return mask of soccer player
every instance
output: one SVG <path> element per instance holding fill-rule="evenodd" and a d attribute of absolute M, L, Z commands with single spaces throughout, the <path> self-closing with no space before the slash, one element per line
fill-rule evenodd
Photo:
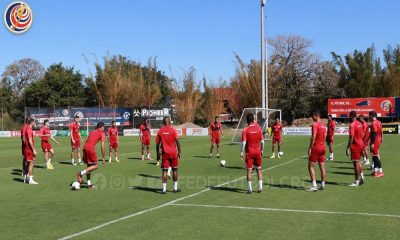
<path fill-rule="evenodd" d="M 107 162 L 111 163 L 112 159 L 112 150 L 114 150 L 115 157 L 115 161 L 117 162 L 121 162 L 118 159 L 118 147 L 119 143 L 118 128 L 116 125 L 116 121 L 114 119 L 112 122 L 112 126 L 108 128 L 107 133 L 107 134 L 109 141 L 109 161 Z"/>
<path fill-rule="evenodd" d="M 325 145 L 324 141 L 326 137 L 326 128 L 322 122 L 321 123 L 320 115 L 319 111 L 313 111 L 312 118 L 314 122 L 312 125 L 312 135 L 308 152 L 309 159 L 308 168 L 310 176 L 312 183 L 312 187 L 307 190 L 310 192 L 314 192 L 320 190 L 325 190 L 326 177 L 325 162 Z M 317 188 L 316 177 L 314 166 L 318 163 L 320 169 L 321 177 L 321 185 L 319 189 Z"/>
<path fill-rule="evenodd" d="M 165 116 L 163 119 L 163 125 L 158 132 L 156 139 L 156 143 L 157 161 L 161 160 L 160 159 L 160 143 L 161 145 L 162 161 L 161 165 L 162 171 L 162 194 L 166 194 L 167 180 L 168 179 L 167 172 L 170 166 L 172 167 L 174 187 L 173 185 L 173 193 L 182 192 L 178 187 L 178 169 L 179 161 L 181 150 L 178 134 L 175 128 L 171 127 L 170 118 Z"/>
<path fill-rule="evenodd" d="M 209 128 L 211 137 L 210 136 L 211 142 L 211 144 L 209 158 L 212 158 L 213 154 L 214 145 L 216 145 L 217 158 L 220 158 L 220 133 L 223 137 L 223 133 L 222 126 L 219 121 L 219 117 L 217 115 L 213 123 L 212 122 Z"/>
<path fill-rule="evenodd" d="M 264 147 L 264 137 L 261 128 L 255 123 L 254 119 L 254 114 L 249 113 L 246 117 L 248 126 L 243 130 L 242 135 L 242 145 L 240 157 L 243 162 L 244 156 L 245 151 L 245 156 L 247 171 L 248 190 L 247 193 L 250 194 L 252 193 L 252 170 L 254 166 L 257 172 L 258 180 L 258 192 L 261 193 L 262 191 L 262 174 L 261 170 L 263 149 Z"/>
<path fill-rule="evenodd" d="M 50 142 L 49 143 L 49 138 L 51 138 L 58 146 L 59 144 L 54 138 L 51 134 L 49 126 L 49 121 L 47 118 L 45 121 L 44 119 L 44 124 L 43 126 L 40 130 L 41 144 L 42 150 L 44 153 L 46 164 L 47 169 L 51 169 L 50 170 L 54 169 L 53 164 L 52 166 L 51 161 L 54 156 L 54 150 Z M 49 155 L 50 153 L 50 157 Z"/>
<path fill-rule="evenodd" d="M 375 177 L 383 177 L 384 175 L 380 158 L 379 152 L 380 146 L 383 141 L 382 125 L 380 121 L 378 120 L 377 119 L 377 114 L 374 110 L 369 113 L 369 118 L 372 122 L 371 127 L 371 134 L 370 132 L 371 138 L 371 144 L 370 149 L 373 160 L 374 165 L 374 169 L 372 175 Z"/>
<path fill-rule="evenodd" d="M 142 155 L 142 161 L 145 160 L 152 160 L 150 157 L 150 150 L 151 134 L 150 119 L 146 117 L 140 127 L 140 129 L 139 136 L 141 141 L 142 147 L 142 151 L 141 149 Z M 144 154 L 146 150 L 146 159 L 144 155 Z M 156 164 L 159 165 L 159 162 Z"/>
<path fill-rule="evenodd" d="M 25 132 L 28 125 L 29 125 L 28 122 L 31 118 L 32 117 L 27 117 L 24 124 L 22 125 L 21 130 L 21 142 L 22 160 L 22 175 L 26 180 L 26 176 L 28 171 L 27 166 L 27 162 L 25 156 Z"/>
<path fill-rule="evenodd" d="M 27 124 L 28 124 L 25 130 L 24 141 L 25 139 L 24 148 L 25 156 L 27 164 L 27 170 L 28 172 L 26 177 L 24 180 L 25 183 L 32 184 L 38 184 L 37 182 L 33 180 L 33 170 L 35 158 L 37 156 L 37 152 L 34 146 L 34 139 L 33 128 L 35 125 L 35 121 L 33 118 L 29 118 Z"/>
<path fill-rule="evenodd" d="M 82 140 L 80 132 L 79 116 L 75 116 L 74 119 L 74 120 L 70 125 L 71 146 L 72 148 L 71 155 L 71 159 L 72 165 L 76 166 L 77 165 L 74 159 L 74 156 L 77 155 L 79 164 L 82 165 L 83 165 L 82 160 L 81 162 L 80 144 Z"/>
<path fill-rule="evenodd" d="M 272 150 L 272 154 L 271 158 L 275 158 L 275 145 L 279 146 L 278 147 L 278 153 L 277 157 L 280 158 L 283 154 L 283 152 L 281 152 L 281 148 L 282 136 L 283 126 L 279 118 L 276 118 L 276 120 L 272 127 L 271 128 L 271 132 Z"/>
<path fill-rule="evenodd" d="M 104 140 L 105 142 L 104 126 L 104 122 L 98 122 L 95 130 L 90 133 L 84 145 L 83 150 L 83 161 L 87 164 L 87 168 L 82 171 L 77 173 L 77 181 L 82 184 L 82 176 L 87 175 L 87 186 L 90 190 L 95 187 L 91 182 L 90 177 L 93 171 L 97 170 L 98 166 L 98 161 L 96 153 L 95 146 L 98 142 L 101 142 L 101 150 L 103 165 L 105 161 L 105 147 Z"/>
<path fill-rule="evenodd" d="M 360 115 L 359 117 L 359 121 L 362 123 L 364 132 L 364 145 L 365 147 L 363 153 L 363 163 L 367 165 L 371 164 L 370 163 L 368 156 L 368 148 L 370 144 L 370 131 L 368 123 L 365 119 L 363 115 Z"/>
<path fill-rule="evenodd" d="M 357 115 L 355 111 L 351 111 L 349 115 L 350 122 L 349 131 L 349 139 L 346 151 L 346 155 L 348 156 L 350 155 L 353 162 L 354 169 L 355 175 L 355 180 L 352 184 L 348 185 L 352 187 L 357 187 L 362 184 L 363 184 L 364 180 L 364 176 L 362 171 L 362 167 L 360 161 L 362 155 L 365 147 L 364 144 L 364 130 L 363 126 L 361 122 L 356 119 Z"/>
<path fill-rule="evenodd" d="M 336 124 L 334 120 L 332 119 L 332 115 L 329 114 L 328 116 L 327 133 L 326 142 L 329 148 L 329 158 L 327 158 L 331 161 L 335 160 L 334 159 L 333 147 L 335 130 L 336 128 Z"/>

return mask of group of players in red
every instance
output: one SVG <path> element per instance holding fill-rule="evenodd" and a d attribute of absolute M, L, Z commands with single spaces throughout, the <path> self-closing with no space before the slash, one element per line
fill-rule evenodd
<path fill-rule="evenodd" d="M 362 159 L 363 156 L 365 164 L 369 164 L 368 155 L 368 147 L 369 147 L 373 160 L 373 171 L 371 175 L 375 177 L 383 177 L 384 175 L 379 153 L 380 146 L 383 141 L 382 126 L 381 122 L 377 119 L 377 115 L 375 111 L 371 111 L 369 114 L 370 125 L 367 123 L 362 115 L 357 118 L 357 113 L 353 110 L 349 115 L 350 124 L 349 129 L 349 139 L 345 154 L 350 157 L 353 163 L 355 180 L 348 186 L 357 187 L 363 184 L 365 180 L 363 170 L 361 157 Z M 325 161 L 325 140 L 329 147 L 330 155 L 329 160 L 333 160 L 333 146 L 335 125 L 330 115 L 329 118 L 327 129 L 321 121 L 319 112 L 313 112 L 312 117 L 314 122 L 312 125 L 312 135 L 308 152 L 309 160 L 308 169 L 312 183 L 312 187 L 307 190 L 313 192 L 325 189 L 326 178 Z M 315 172 L 314 167 L 318 162 L 321 174 L 321 187 L 317 187 Z"/>

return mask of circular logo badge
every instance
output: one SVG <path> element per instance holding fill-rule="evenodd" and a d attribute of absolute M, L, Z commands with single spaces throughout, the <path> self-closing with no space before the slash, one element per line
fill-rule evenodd
<path fill-rule="evenodd" d="M 381 105 L 382 110 L 387 111 L 389 111 L 391 109 L 392 105 L 390 101 L 386 100 L 382 102 Z"/>
<path fill-rule="evenodd" d="M 70 114 L 69 113 L 68 109 L 63 109 L 62 111 L 62 115 L 65 117 L 66 117 Z"/>
<path fill-rule="evenodd" d="M 20 1 L 16 1 L 8 5 L 5 11 L 4 16 L 4 21 L 6 26 L 10 31 L 14 33 L 19 34 L 26 32 L 31 26 L 32 25 L 33 17 L 32 12 L 29 6 L 25 3 Z"/>

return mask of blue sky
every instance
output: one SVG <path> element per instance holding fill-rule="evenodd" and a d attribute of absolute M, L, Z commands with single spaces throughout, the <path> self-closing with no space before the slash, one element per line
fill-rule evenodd
<path fill-rule="evenodd" d="M 81 54 L 87 55 L 92 64 L 95 60 L 92 54 L 100 58 L 108 53 L 121 54 L 146 64 L 149 57 L 157 57 L 159 68 L 169 75 L 179 79 L 183 71 L 192 66 L 196 67 L 198 78 L 205 77 L 212 81 L 216 81 L 220 78 L 227 80 L 235 73 L 235 61 L 233 52 L 237 52 L 244 60 L 259 59 L 260 43 L 260 0 L 112 0 L 26 0 L 33 10 L 34 20 L 31 30 L 19 36 L 8 32 L 3 23 L 0 24 L 0 73 L 4 70 L 5 66 L 18 59 L 28 57 L 36 58 L 46 67 L 53 63 L 62 62 L 66 65 L 73 66 L 86 75 L 89 68 Z M 400 44 L 400 19 L 398 15 L 400 11 L 400 3 L 395 0 L 267 0 L 267 30 L 269 38 L 282 34 L 295 34 L 314 40 L 312 51 L 326 60 L 330 60 L 330 52 L 334 51 L 342 55 L 358 49 L 363 50 L 374 43 L 379 53 L 389 44 Z M 2 14 L 11 0 L 0 0 L 0 10 Z"/>

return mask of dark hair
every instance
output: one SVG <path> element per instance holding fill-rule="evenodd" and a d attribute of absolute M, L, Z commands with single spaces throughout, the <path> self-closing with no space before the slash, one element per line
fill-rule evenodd
<path fill-rule="evenodd" d="M 219 116 L 215 116 L 215 120 L 220 118 L 219 117 Z"/>
<path fill-rule="evenodd" d="M 45 124 L 50 121 L 47 119 L 45 119 L 44 121 L 44 125 Z"/>
<path fill-rule="evenodd" d="M 321 115 L 319 110 L 315 110 L 312 112 L 312 116 L 319 116 L 320 118 Z"/>
<path fill-rule="evenodd" d="M 36 120 L 34 118 L 30 117 L 29 116 L 27 123 L 30 124 L 34 122 Z"/>
<path fill-rule="evenodd" d="M 365 118 L 364 115 L 361 114 L 359 117 L 360 119 L 364 119 Z"/>
<path fill-rule="evenodd" d="M 114 120 L 113 119 L 111 123 L 112 123 L 112 124 L 117 122 Z"/>
<path fill-rule="evenodd" d="M 78 115 L 76 115 L 75 114 L 74 119 L 80 118 Z"/>
<path fill-rule="evenodd" d="M 250 124 L 254 122 L 254 114 L 250 113 L 246 116 L 247 122 L 249 124 Z"/>
<path fill-rule="evenodd" d="M 167 125 L 167 121 L 170 122 L 170 118 L 167 116 L 163 118 L 163 124 L 166 125 Z"/>
<path fill-rule="evenodd" d="M 351 111 L 349 115 L 350 118 L 355 118 L 357 115 L 356 111 Z"/>
<path fill-rule="evenodd" d="M 98 122 L 96 128 L 97 129 L 102 128 L 100 127 L 104 127 L 104 122 Z"/>
<path fill-rule="evenodd" d="M 330 114 L 329 113 L 328 118 L 332 118 L 332 115 Z"/>
<path fill-rule="evenodd" d="M 377 115 L 376 111 L 371 111 L 369 114 L 369 115 L 372 119 L 373 117 L 377 117 Z"/>

